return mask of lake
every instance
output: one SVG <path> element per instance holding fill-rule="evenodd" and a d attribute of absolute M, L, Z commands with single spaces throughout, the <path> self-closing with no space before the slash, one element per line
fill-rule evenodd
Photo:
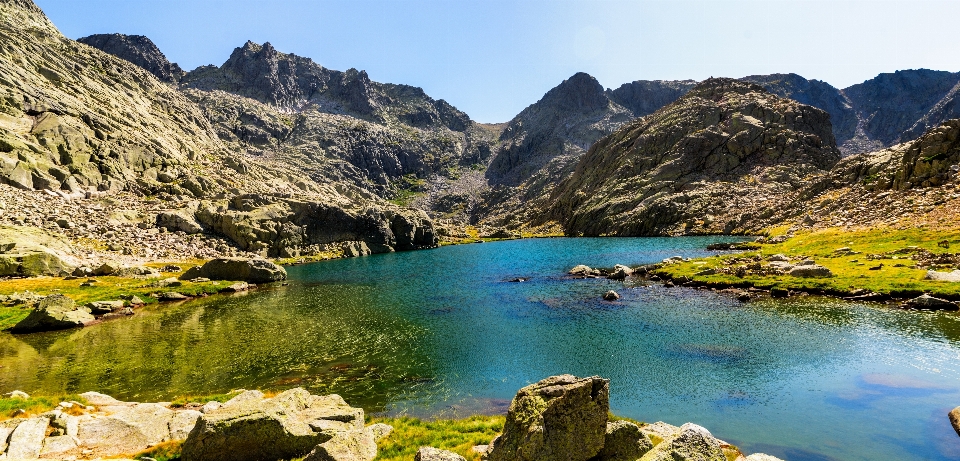
<path fill-rule="evenodd" d="M 713 254 L 703 248 L 722 237 L 536 239 L 467 245 L 333 261 L 288 268 L 291 284 L 247 293 L 144 308 L 137 315 L 84 329 L 16 336 L 0 332 L 0 390 L 45 394 L 94 390 L 131 400 L 164 400 L 179 396 L 217 393 L 240 388 L 281 389 L 302 386 L 314 392 L 337 393 L 366 411 L 432 417 L 504 412 L 518 388 L 554 374 L 598 375 L 611 379 L 611 407 L 615 413 L 644 421 L 695 422 L 748 452 L 765 452 L 789 460 L 955 460 L 960 458 L 960 439 L 948 424 L 947 411 L 960 403 L 960 317 L 950 313 L 921 313 L 815 297 L 739 302 L 724 294 L 629 280 L 571 279 L 564 274 L 576 264 L 604 267 L 650 263 L 675 255 L 695 257 Z M 623 296 L 618 302 L 603 302 L 599 296 L 613 288 Z"/>

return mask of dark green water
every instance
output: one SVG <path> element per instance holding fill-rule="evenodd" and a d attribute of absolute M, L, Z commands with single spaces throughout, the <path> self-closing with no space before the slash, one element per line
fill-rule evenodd
<path fill-rule="evenodd" d="M 99 391 L 127 399 L 154 400 L 242 388 L 283 388 L 302 386 L 318 392 L 335 392 L 371 411 L 425 415 L 463 415 L 476 412 L 503 412 L 517 388 L 553 374 L 600 375 L 611 379 L 611 403 L 616 413 L 646 421 L 696 422 L 748 452 L 764 451 L 789 460 L 960 460 L 960 440 L 947 422 L 947 410 L 960 404 L 960 317 L 954 314 L 926 314 L 817 298 L 743 303 L 710 292 L 599 280 L 572 280 L 562 276 L 574 264 L 605 266 L 654 262 L 673 255 L 700 256 L 716 238 L 672 239 L 560 239 L 511 241 L 351 259 L 290 268 L 291 286 L 148 309 L 133 317 L 82 330 L 15 336 L 0 332 L 0 392 L 16 389 L 39 393 Z M 618 303 L 601 302 L 599 295 L 612 288 L 624 296 Z M 514 277 L 531 277 L 527 283 L 508 283 Z"/>

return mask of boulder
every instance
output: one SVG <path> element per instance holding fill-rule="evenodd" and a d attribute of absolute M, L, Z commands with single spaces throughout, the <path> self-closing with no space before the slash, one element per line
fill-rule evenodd
<path fill-rule="evenodd" d="M 452 452 L 431 447 L 420 447 L 415 456 L 414 461 L 467 461 L 464 457 Z"/>
<path fill-rule="evenodd" d="M 762 453 L 757 453 L 745 457 L 746 461 L 784 461 L 780 459 L 773 456 Z"/>
<path fill-rule="evenodd" d="M 767 258 L 769 262 L 789 262 L 789 258 L 786 256 L 782 254 L 775 254 Z"/>
<path fill-rule="evenodd" d="M 169 422 L 169 440 L 185 440 L 196 424 L 202 413 L 195 410 L 181 410 L 174 413 Z"/>
<path fill-rule="evenodd" d="M 266 459 L 287 459 L 305 456 L 317 446 L 333 439 L 337 432 L 348 431 L 363 431 L 363 409 L 350 407 L 338 395 L 322 396 L 313 396 L 303 389 L 297 388 L 286 391 L 270 399 L 257 399 L 246 397 L 205 412 L 198 420 L 182 447 L 182 460 L 187 461 L 217 461 L 221 460 L 252 461 Z M 374 440 L 371 432 L 369 440 Z"/>
<path fill-rule="evenodd" d="M 960 310 L 960 306 L 952 302 L 924 294 L 916 298 L 907 301 L 902 305 L 907 308 L 925 310 L 940 310 L 953 311 Z"/>
<path fill-rule="evenodd" d="M 603 295 L 602 298 L 607 301 L 614 301 L 619 300 L 621 296 L 616 292 L 612 290 L 610 290 Z"/>
<path fill-rule="evenodd" d="M 20 399 L 26 400 L 30 398 L 29 394 L 19 390 L 15 390 L 8 393 L 3 394 L 3 398 Z"/>
<path fill-rule="evenodd" d="M 14 419 L 0 421 L 0 459 L 3 459 L 2 455 L 6 450 L 10 436 L 23 419 L 21 418 L 16 418 Z"/>
<path fill-rule="evenodd" d="M 830 269 L 816 264 L 804 264 L 806 260 L 799 265 L 795 266 L 786 273 L 789 275 L 797 277 L 814 278 L 833 277 L 834 275 Z"/>
<path fill-rule="evenodd" d="M 189 297 L 181 293 L 177 292 L 165 292 L 158 295 L 158 300 L 163 301 L 181 301 L 189 299 Z"/>
<path fill-rule="evenodd" d="M 951 424 L 954 429 L 960 437 L 960 405 L 949 412 L 948 417 Z"/>
<path fill-rule="evenodd" d="M 44 297 L 35 309 L 24 319 L 10 329 L 15 333 L 24 333 L 81 327 L 96 320 L 88 307 L 78 307 L 72 299 L 64 295 L 57 294 Z"/>
<path fill-rule="evenodd" d="M 122 266 L 118 263 L 114 262 L 105 262 L 98 267 L 93 271 L 93 275 L 98 276 L 107 276 L 112 275 L 116 273 L 121 270 Z"/>
<path fill-rule="evenodd" d="M 924 278 L 927 280 L 937 281 L 956 282 L 960 282 L 960 270 L 955 270 L 951 272 L 940 272 L 932 270 L 929 270 Z"/>
<path fill-rule="evenodd" d="M 583 265 L 577 265 L 568 272 L 569 275 L 584 276 L 599 275 L 599 271 L 595 269 L 590 268 L 589 266 Z"/>
<path fill-rule="evenodd" d="M 392 426 L 382 423 L 376 423 L 366 427 L 373 435 L 376 441 L 379 441 L 389 436 L 392 432 L 394 428 Z"/>
<path fill-rule="evenodd" d="M 64 276 L 69 274 L 80 264 L 71 245 L 65 241 L 48 233 L 42 229 L 30 226 L 0 226 L 0 277 L 7 276 L 32 277 L 37 276 Z"/>
<path fill-rule="evenodd" d="M 609 403 L 609 381 L 598 377 L 579 378 L 571 375 L 552 376 L 520 390 L 511 403 L 502 434 L 493 441 L 487 459 L 491 461 L 546 461 L 550 460 L 585 461 L 599 454 L 604 444 Z"/>
<path fill-rule="evenodd" d="M 614 268 L 612 272 L 607 276 L 608 279 L 619 280 L 625 280 L 629 276 L 633 274 L 633 270 L 626 266 L 617 264 Z"/>
<path fill-rule="evenodd" d="M 163 227 L 172 232 L 177 231 L 181 231 L 187 234 L 195 234 L 203 232 L 203 228 L 195 218 L 194 213 L 182 210 L 160 212 L 157 216 L 156 221 L 156 227 Z"/>
<path fill-rule="evenodd" d="M 110 313 L 116 310 L 121 310 L 124 306 L 124 301 L 120 300 L 113 301 L 95 301 L 87 304 L 90 310 L 93 315 L 101 315 Z"/>
<path fill-rule="evenodd" d="M 640 428 L 641 432 L 648 436 L 655 446 L 665 440 L 675 437 L 680 431 L 680 427 L 674 426 L 664 422 L 660 421 L 655 423 L 646 425 Z"/>
<path fill-rule="evenodd" d="M 31 418 L 20 421 L 12 432 L 7 442 L 6 458 L 12 460 L 25 459 L 33 459 L 38 458 L 41 452 L 49 423 L 49 419 L 45 418 Z"/>
<path fill-rule="evenodd" d="M 332 438 L 318 445 L 305 457 L 303 461 L 371 461 L 376 457 L 377 451 L 376 440 L 372 431 L 364 429 L 334 432 Z"/>
<path fill-rule="evenodd" d="M 266 283 L 285 280 L 287 275 L 284 268 L 273 263 L 262 259 L 220 258 L 209 261 L 203 265 L 189 269 L 179 279 L 188 280 L 203 277 L 213 280 L 220 280 L 243 281 L 253 283 Z"/>
<path fill-rule="evenodd" d="M 639 461 L 726 461 L 719 441 L 711 435 L 709 431 L 702 427 L 691 423 L 685 423 L 675 435 L 665 440 L 641 457 Z"/>
<path fill-rule="evenodd" d="M 77 449 L 78 445 L 76 437 L 67 435 L 49 436 L 43 440 L 41 451 L 41 457 L 46 458 L 52 458 L 59 457 L 58 455 L 66 454 Z"/>
<path fill-rule="evenodd" d="M 150 444 L 150 439 L 136 426 L 126 421 L 111 417 L 89 416 L 81 416 L 77 436 L 79 443 L 86 450 L 90 450 L 92 457 L 110 457 L 125 454 L 136 453 L 146 449 Z"/>
<path fill-rule="evenodd" d="M 246 291 L 249 289 L 249 284 L 246 282 L 237 282 L 226 287 L 220 290 L 220 292 L 225 293 L 234 293 Z"/>
<path fill-rule="evenodd" d="M 604 445 L 599 455 L 599 461 L 635 461 L 653 448 L 653 444 L 649 437 L 641 431 L 637 425 L 626 421 L 615 421 L 607 423 Z"/>
<path fill-rule="evenodd" d="M 170 440 L 170 423 L 174 415 L 173 411 L 160 404 L 154 403 L 139 403 L 132 406 L 112 414 L 110 418 L 116 419 L 125 422 L 138 429 L 144 436 L 149 444 L 155 444 Z"/>

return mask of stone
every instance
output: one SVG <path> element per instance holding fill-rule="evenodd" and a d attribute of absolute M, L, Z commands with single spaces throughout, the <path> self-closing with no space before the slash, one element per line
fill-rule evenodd
<path fill-rule="evenodd" d="M 680 427 L 674 426 L 664 422 L 660 421 L 655 423 L 645 425 L 640 428 L 642 432 L 650 438 L 654 445 L 661 443 L 662 441 L 673 437 L 680 432 Z"/>
<path fill-rule="evenodd" d="M 220 290 L 220 292 L 225 293 L 234 293 L 246 291 L 249 289 L 249 284 L 246 282 L 237 282 L 226 287 Z"/>
<path fill-rule="evenodd" d="M 612 290 L 610 290 L 603 295 L 602 298 L 607 301 L 614 301 L 619 300 L 621 296 L 616 292 Z"/>
<path fill-rule="evenodd" d="M 77 438 L 74 436 L 64 435 L 46 437 L 43 441 L 40 456 L 44 458 L 51 458 L 57 455 L 70 452 L 78 448 Z"/>
<path fill-rule="evenodd" d="M 604 445 L 598 457 L 600 461 L 635 461 L 653 448 L 653 444 L 649 437 L 641 431 L 639 426 L 630 422 L 621 420 L 607 423 Z"/>
<path fill-rule="evenodd" d="M 124 301 L 120 300 L 113 301 L 95 301 L 87 304 L 90 310 L 93 315 L 102 315 L 123 309 L 124 305 Z"/>
<path fill-rule="evenodd" d="M 105 262 L 98 267 L 93 271 L 93 275 L 98 276 L 105 276 L 112 275 L 119 271 L 121 268 L 120 264 L 115 262 Z"/>
<path fill-rule="evenodd" d="M 40 228 L 29 226 L 12 226 L 0 225 L 0 245 L 6 250 L 0 253 L 0 277 L 9 276 L 27 277 L 42 276 L 64 276 L 69 274 L 78 266 L 80 261 L 75 254 L 73 247 L 66 241 Z"/>
<path fill-rule="evenodd" d="M 640 461 L 726 461 L 719 441 L 711 435 L 709 431 L 702 427 L 691 423 L 685 423 L 674 436 L 664 440 L 640 458 Z"/>
<path fill-rule="evenodd" d="M 318 445 L 305 457 L 303 461 L 371 461 L 376 457 L 377 451 L 376 439 L 371 431 L 367 430 L 334 431 L 332 438 Z"/>
<path fill-rule="evenodd" d="M 907 308 L 926 310 L 931 310 L 940 311 L 938 310 L 953 311 L 960 310 L 960 306 L 952 302 L 924 294 L 916 298 L 907 301 L 902 305 Z"/>
<path fill-rule="evenodd" d="M 773 456 L 762 453 L 757 453 L 745 457 L 745 461 L 784 461 L 780 459 Z"/>
<path fill-rule="evenodd" d="M 16 428 L 24 419 L 20 418 L 8 419 L 0 422 L 0 460 L 4 459 L 3 454 L 7 448 L 10 436 Z"/>
<path fill-rule="evenodd" d="M 181 231 L 189 235 L 203 232 L 203 228 L 197 221 L 193 213 L 183 210 L 162 212 L 157 215 L 156 222 L 156 227 L 166 227 L 170 232 Z"/>
<path fill-rule="evenodd" d="M 940 272 L 932 270 L 928 270 L 925 277 L 926 280 L 938 281 L 953 282 L 960 282 L 960 270 L 955 270 L 951 272 Z"/>
<path fill-rule="evenodd" d="M 185 440 L 196 424 L 198 420 L 202 415 L 201 411 L 191 410 L 181 410 L 174 413 L 169 422 L 169 440 Z"/>
<path fill-rule="evenodd" d="M 54 330 L 81 327 L 96 320 L 88 307 L 78 307 L 71 298 L 58 294 L 44 297 L 35 309 L 24 319 L 10 329 L 15 333 L 23 333 Z"/>
<path fill-rule="evenodd" d="M 770 294 L 772 298 L 785 298 L 789 297 L 789 290 L 784 288 L 778 287 L 772 287 L 770 290 Z"/>
<path fill-rule="evenodd" d="M 415 456 L 414 461 L 467 461 L 464 457 L 452 452 L 431 447 L 420 447 Z"/>
<path fill-rule="evenodd" d="M 960 405 L 949 412 L 948 417 L 950 422 L 952 426 L 960 437 Z"/>
<path fill-rule="evenodd" d="M 788 275 L 807 278 L 822 278 L 833 277 L 834 275 L 831 270 L 823 266 L 812 264 L 802 264 L 794 267 L 787 272 Z"/>
<path fill-rule="evenodd" d="M 149 444 L 155 444 L 170 440 L 170 430 L 169 425 L 174 415 L 173 411 L 160 404 L 154 403 L 139 403 L 132 406 L 113 413 L 108 417 L 125 422 L 138 429 L 144 436 Z"/>
<path fill-rule="evenodd" d="M 767 258 L 769 262 L 789 262 L 789 258 L 786 256 L 782 254 L 775 254 Z"/>
<path fill-rule="evenodd" d="M 139 428 L 130 423 L 113 417 L 93 416 L 85 416 L 80 419 L 77 438 L 85 450 L 91 450 L 92 457 L 109 457 L 123 454 L 136 453 L 145 449 L 150 445 L 150 440 Z"/>
<path fill-rule="evenodd" d="M 8 393 L 3 394 L 3 398 L 17 399 L 21 399 L 25 400 L 30 398 L 29 394 L 19 390 L 15 390 Z"/>
<path fill-rule="evenodd" d="M 180 280 L 190 280 L 200 276 L 215 280 L 245 281 L 251 283 L 266 283 L 285 280 L 287 275 L 285 269 L 271 262 L 261 259 L 227 258 L 220 258 L 209 261 L 201 266 L 192 268 L 181 275 Z"/>
<path fill-rule="evenodd" d="M 189 297 L 183 294 L 176 292 L 164 292 L 159 295 L 158 299 L 161 301 L 181 301 L 189 299 Z"/>
<path fill-rule="evenodd" d="M 6 454 L 9 460 L 26 459 L 33 459 L 38 458 L 41 452 L 49 421 L 47 418 L 37 417 L 39 418 L 31 418 L 21 421 L 12 432 L 9 439 Z"/>
<path fill-rule="evenodd" d="M 612 272 L 607 276 L 608 279 L 619 280 L 625 280 L 629 276 L 633 274 L 633 270 L 626 266 L 617 264 L 614 268 Z"/>
<path fill-rule="evenodd" d="M 511 402 L 502 434 L 492 442 L 488 457 L 488 461 L 513 461 L 554 460 L 585 461 L 599 454 L 604 444 L 609 403 L 609 381 L 598 377 L 579 378 L 571 375 L 552 376 L 521 389 Z"/>
<path fill-rule="evenodd" d="M 90 405 L 97 406 L 114 406 L 125 405 L 126 403 L 118 400 L 108 395 L 92 391 L 80 394 Z"/>
<path fill-rule="evenodd" d="M 577 265 L 568 272 L 569 275 L 587 276 L 590 275 L 599 275 L 599 271 L 591 268 L 585 265 Z"/>
<path fill-rule="evenodd" d="M 237 396 L 235 403 L 205 411 L 183 444 L 181 457 L 185 461 L 218 461 L 223 460 L 250 461 L 266 459 L 287 459 L 305 456 L 318 445 L 331 440 L 339 431 L 363 431 L 363 409 L 350 407 L 338 396 L 312 396 L 306 390 L 297 388 L 286 391 L 270 399 L 254 399 L 248 392 L 246 397 Z M 373 436 L 370 432 L 368 440 L 373 441 Z"/>
<path fill-rule="evenodd" d="M 134 306 L 138 306 L 146 304 L 145 303 L 142 299 L 135 295 L 132 295 L 129 301 L 130 305 Z"/>
<path fill-rule="evenodd" d="M 376 441 L 380 442 L 379 441 L 387 437 L 391 434 L 394 429 L 393 427 L 387 424 L 381 423 L 376 423 L 367 427 L 367 430 L 371 431 Z"/>

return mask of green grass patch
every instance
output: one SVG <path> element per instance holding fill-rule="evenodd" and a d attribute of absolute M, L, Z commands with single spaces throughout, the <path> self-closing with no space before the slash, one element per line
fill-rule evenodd
<path fill-rule="evenodd" d="M 502 430 L 505 419 L 503 416 L 474 416 L 463 419 L 427 421 L 408 417 L 394 418 L 371 418 L 371 423 L 384 423 L 393 426 L 394 431 L 378 443 L 378 455 L 375 459 L 379 461 L 408 461 L 413 459 L 418 449 L 423 446 L 429 446 L 455 452 L 472 461 L 479 460 L 479 455 L 471 450 L 474 445 L 486 445 Z"/>
<path fill-rule="evenodd" d="M 759 251 L 717 256 L 664 266 L 655 273 L 673 278 L 687 277 L 698 282 L 719 286 L 730 285 L 769 288 L 775 287 L 795 290 L 816 291 L 838 294 L 864 289 L 897 297 L 911 297 L 926 292 L 935 296 L 960 297 L 960 283 L 943 282 L 924 280 L 927 270 L 914 268 L 915 261 L 909 259 L 909 254 L 885 255 L 883 259 L 868 259 L 867 255 L 885 254 L 913 246 L 938 254 L 949 253 L 951 248 L 960 252 L 960 230 L 931 230 L 919 228 L 901 230 L 887 228 L 852 231 L 830 229 L 796 234 L 793 238 L 778 244 L 763 245 Z M 835 276 L 828 278 L 803 278 L 786 275 L 774 276 L 747 275 L 740 277 L 730 274 L 696 275 L 705 269 L 718 269 L 732 266 L 725 263 L 735 258 L 748 258 L 758 255 L 765 260 L 760 263 L 766 265 L 766 258 L 775 254 L 783 254 L 791 258 L 806 257 L 831 270 Z M 835 252 L 841 248 L 847 248 L 860 254 L 841 255 Z M 882 265 L 882 269 L 870 270 Z"/>
<path fill-rule="evenodd" d="M 201 395 L 191 395 L 179 396 L 173 399 L 170 404 L 171 407 L 178 408 L 183 407 L 190 403 L 195 403 L 204 404 L 213 401 L 224 403 L 239 394 L 237 391 L 227 392 L 229 393 Z"/>
<path fill-rule="evenodd" d="M 16 417 L 28 417 L 34 415 L 40 414 L 53 409 L 61 402 L 72 401 L 87 405 L 87 401 L 79 395 L 71 394 L 66 395 L 37 397 L 32 396 L 28 399 L 14 398 L 0 398 L 0 420 L 4 420 Z M 26 413 L 20 413 L 21 409 Z"/>
<path fill-rule="evenodd" d="M 183 441 L 166 441 L 153 446 L 146 450 L 138 453 L 133 456 L 132 459 L 140 459 L 144 457 L 148 457 L 160 461 L 169 461 L 180 460 Z"/>

